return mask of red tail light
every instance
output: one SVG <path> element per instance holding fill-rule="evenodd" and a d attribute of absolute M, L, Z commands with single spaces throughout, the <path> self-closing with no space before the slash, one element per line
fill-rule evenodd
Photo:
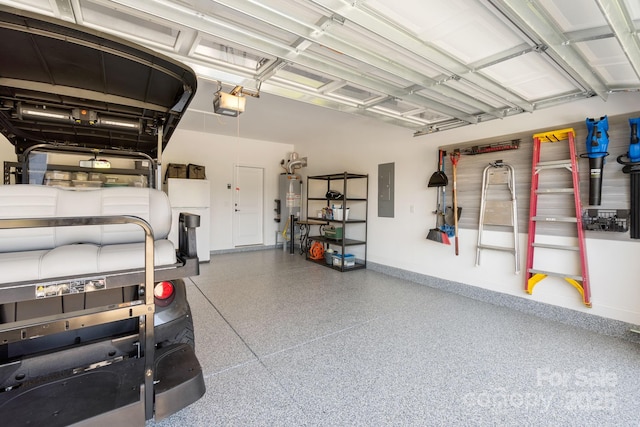
<path fill-rule="evenodd" d="M 156 284 L 154 288 L 154 297 L 158 300 L 162 301 L 166 301 L 174 295 L 175 290 L 174 286 L 171 282 L 163 281 Z"/>

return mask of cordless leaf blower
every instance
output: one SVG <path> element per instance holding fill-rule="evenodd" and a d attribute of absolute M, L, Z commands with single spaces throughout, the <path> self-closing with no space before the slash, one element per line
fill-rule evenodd
<path fill-rule="evenodd" d="M 624 165 L 622 172 L 630 175 L 630 237 L 633 239 L 640 239 L 640 125 L 640 118 L 630 118 L 629 122 L 631 130 L 629 149 L 627 153 L 617 157 L 617 162 Z"/>
<path fill-rule="evenodd" d="M 640 163 L 640 118 L 633 118 L 628 120 L 631 128 L 630 142 L 628 154 L 628 158 L 630 162 L 635 163 Z"/>
<path fill-rule="evenodd" d="M 601 205 L 602 176 L 604 163 L 604 158 L 610 154 L 606 151 L 609 143 L 608 132 L 609 127 L 607 115 L 597 120 L 590 118 L 585 119 L 588 131 L 587 141 L 586 139 L 587 156 L 589 159 L 590 180 L 589 197 L 589 205 Z"/>

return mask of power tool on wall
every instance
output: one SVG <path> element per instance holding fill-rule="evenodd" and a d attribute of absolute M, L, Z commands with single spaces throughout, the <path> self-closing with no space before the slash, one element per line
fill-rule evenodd
<path fill-rule="evenodd" d="M 635 239 L 640 238 L 640 125 L 640 118 L 630 118 L 629 122 L 631 130 L 629 149 L 627 153 L 617 157 L 617 162 L 624 165 L 622 172 L 630 175 L 630 238 Z"/>
<path fill-rule="evenodd" d="M 609 141 L 608 130 L 609 128 L 607 115 L 597 120 L 590 118 L 585 119 L 588 131 L 587 141 L 586 139 L 587 156 L 589 159 L 590 183 L 589 194 L 589 205 L 601 205 L 602 176 L 604 163 L 604 158 L 610 154 L 607 151 Z"/>

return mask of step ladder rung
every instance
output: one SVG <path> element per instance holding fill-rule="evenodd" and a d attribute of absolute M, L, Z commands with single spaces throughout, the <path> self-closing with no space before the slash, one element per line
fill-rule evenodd
<path fill-rule="evenodd" d="M 574 223 L 578 222 L 576 217 L 560 217 L 536 216 L 532 218 L 533 221 L 542 222 L 559 222 Z"/>
<path fill-rule="evenodd" d="M 515 248 L 511 247 L 506 247 L 494 245 L 481 244 L 477 246 L 479 247 L 477 248 L 484 249 L 503 251 L 513 253 L 515 252 Z"/>
<path fill-rule="evenodd" d="M 554 244 L 538 243 L 533 242 L 532 245 L 534 247 L 562 250 L 573 251 L 579 251 L 579 247 L 577 246 L 563 245 Z"/>
<path fill-rule="evenodd" d="M 543 170 L 550 169 L 567 169 L 571 172 L 571 162 L 570 162 L 566 160 L 562 160 L 557 163 L 553 162 L 541 162 L 536 165 L 536 173 L 538 173 Z"/>
<path fill-rule="evenodd" d="M 564 273 L 554 272 L 542 270 L 534 269 L 529 269 L 528 272 L 534 274 L 543 274 L 547 276 L 551 276 L 555 277 L 566 278 L 572 279 L 578 281 L 582 281 L 583 277 L 580 275 L 575 275 Z"/>
<path fill-rule="evenodd" d="M 569 168 L 573 165 L 570 159 L 566 159 L 568 160 L 560 160 L 546 161 L 538 162 L 536 165 L 536 169 L 542 169 L 565 168 Z"/>
<path fill-rule="evenodd" d="M 571 188 L 546 188 L 542 189 L 538 188 L 536 191 L 536 194 L 547 194 L 562 193 L 573 194 L 575 189 Z"/>

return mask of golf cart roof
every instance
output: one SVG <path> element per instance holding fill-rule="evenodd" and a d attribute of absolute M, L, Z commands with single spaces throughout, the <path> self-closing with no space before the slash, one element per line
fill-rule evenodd
<path fill-rule="evenodd" d="M 48 144 L 134 151 L 157 157 L 159 126 L 163 127 L 162 150 L 166 145 L 196 91 L 197 83 L 195 73 L 188 67 L 161 54 L 107 34 L 74 24 L 16 9 L 0 6 L 0 121 L 0 131 L 13 144 L 18 155 L 34 144 Z"/>

